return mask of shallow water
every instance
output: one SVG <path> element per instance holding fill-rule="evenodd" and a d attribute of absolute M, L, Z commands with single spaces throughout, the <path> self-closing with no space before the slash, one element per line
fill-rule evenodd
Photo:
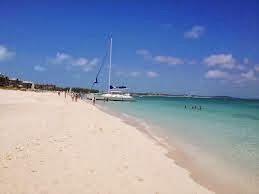
<path fill-rule="evenodd" d="M 213 167 L 219 175 L 225 173 L 226 177 L 234 183 L 243 184 L 247 186 L 247 188 L 252 187 L 256 188 L 259 183 L 259 100 L 234 99 L 224 98 L 197 98 L 175 97 L 153 97 L 148 96 L 144 97 L 136 97 L 136 102 L 98 102 L 99 104 L 117 111 L 132 115 L 145 121 L 163 128 L 163 134 L 170 139 L 179 140 L 177 143 L 186 148 L 191 155 L 197 158 L 202 165 L 206 165 L 209 168 Z M 201 105 L 201 110 L 198 109 Z"/>

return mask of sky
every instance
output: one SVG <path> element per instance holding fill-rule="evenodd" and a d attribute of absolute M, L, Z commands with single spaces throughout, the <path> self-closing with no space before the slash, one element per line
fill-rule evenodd
<path fill-rule="evenodd" d="M 259 2 L 255 0 L 231 0 L 227 1 L 219 0 L 215 1 L 195 0 L 125 1 L 68 1 L 64 0 L 48 1 L 26 1 L 0 0 L 0 72 L 12 77 L 43 83 L 52 83 L 62 86 L 85 87 L 91 87 L 101 63 L 102 59 L 106 52 L 110 34 L 113 38 L 112 73 L 112 85 L 127 85 L 131 91 L 142 92 L 158 92 L 178 94 L 186 93 L 200 95 L 224 95 L 238 97 L 259 98 Z M 95 88 L 100 89 L 107 89 L 108 62 L 107 60 L 99 76 L 99 83 Z"/>

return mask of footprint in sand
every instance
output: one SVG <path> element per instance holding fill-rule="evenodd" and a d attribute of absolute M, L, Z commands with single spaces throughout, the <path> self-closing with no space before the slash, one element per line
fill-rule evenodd
<path fill-rule="evenodd" d="M 14 148 L 19 152 L 20 152 L 24 150 L 24 147 L 20 145 L 18 145 Z"/>
<path fill-rule="evenodd" d="M 39 146 L 40 145 L 40 141 L 39 143 L 40 139 L 36 139 L 32 141 L 32 144 L 36 146 Z"/>
<path fill-rule="evenodd" d="M 139 177 L 137 177 L 137 179 L 139 182 L 143 182 L 145 180 L 143 178 Z"/>
<path fill-rule="evenodd" d="M 119 129 L 113 129 L 112 131 L 112 135 L 118 135 L 119 133 Z"/>
<path fill-rule="evenodd" d="M 95 170 L 93 169 L 91 169 L 87 172 L 90 174 L 95 174 Z"/>
<path fill-rule="evenodd" d="M 5 163 L 3 163 L 1 164 L 2 168 L 8 168 L 7 164 Z"/>
<path fill-rule="evenodd" d="M 48 142 L 53 143 L 53 136 L 49 136 L 48 139 L 49 139 Z"/>
<path fill-rule="evenodd" d="M 11 154 L 7 154 L 5 158 L 7 160 L 12 160 L 12 155 Z"/>
<path fill-rule="evenodd" d="M 127 167 L 129 166 L 125 165 L 122 167 L 117 168 L 117 171 L 121 173 L 126 171 L 124 170 L 127 170 L 129 168 Z"/>

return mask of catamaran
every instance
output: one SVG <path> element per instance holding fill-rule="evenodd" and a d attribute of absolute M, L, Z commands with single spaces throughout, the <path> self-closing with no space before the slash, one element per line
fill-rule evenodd
<path fill-rule="evenodd" d="M 134 99 L 127 91 L 128 88 L 125 86 L 112 86 L 111 83 L 111 77 L 112 59 L 112 37 L 110 37 L 109 57 L 109 65 L 108 85 L 108 89 L 106 93 L 92 93 L 87 95 L 87 98 L 90 99 L 94 98 L 94 96 L 96 100 L 100 100 L 115 101 L 133 101 Z M 98 76 L 100 72 L 101 68 L 100 69 L 97 74 L 95 81 L 93 84 L 97 84 L 98 82 Z"/>

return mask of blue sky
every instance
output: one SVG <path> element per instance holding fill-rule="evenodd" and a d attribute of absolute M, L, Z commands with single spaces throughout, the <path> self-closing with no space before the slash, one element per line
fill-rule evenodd
<path fill-rule="evenodd" d="M 259 97 L 259 3 L 255 0 L 231 1 L 202 1 L 198 0 L 154 1 L 91 1 L 4 1 L 0 0 L 0 72 L 7 74 L 11 77 L 16 77 L 37 82 L 50 83 L 66 86 L 90 87 L 106 49 L 109 34 L 113 35 L 113 60 L 112 79 L 114 84 L 125 84 L 134 91 L 152 91 L 174 93 L 187 93 L 205 95 L 227 95 L 241 97 Z M 100 78 L 100 87 L 105 87 L 107 78 L 107 69 L 104 68 Z"/>

